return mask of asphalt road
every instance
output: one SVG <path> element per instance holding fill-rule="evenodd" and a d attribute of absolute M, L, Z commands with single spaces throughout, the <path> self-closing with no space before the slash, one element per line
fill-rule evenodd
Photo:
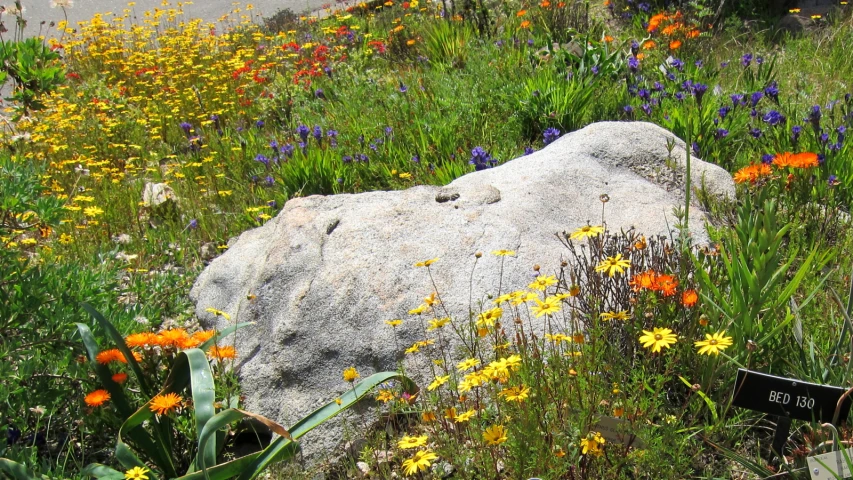
<path fill-rule="evenodd" d="M 112 13 L 122 15 L 124 9 L 131 8 L 133 13 L 140 17 L 145 10 L 176 8 L 178 0 L 170 0 L 171 6 L 164 7 L 161 0 L 136 0 L 134 7 L 128 7 L 129 0 L 116 1 L 106 0 L 73 0 L 73 6 L 64 10 L 60 8 L 51 8 L 51 0 L 20 0 L 24 9 L 23 15 L 28 24 L 24 32 L 26 36 L 39 35 L 41 21 L 46 22 L 41 28 L 43 33 L 50 21 L 58 22 L 65 19 L 66 13 L 71 27 L 75 29 L 77 22 L 91 19 L 95 13 Z M 232 0 L 196 0 L 190 5 L 185 4 L 183 8 L 187 19 L 194 18 L 201 18 L 206 21 L 214 22 L 224 15 L 239 7 L 243 13 L 252 15 L 255 20 L 271 16 L 280 10 L 286 8 L 298 13 L 302 13 L 321 10 L 324 5 L 334 4 L 336 0 L 260 0 L 236 2 Z M 5 14 L 0 18 L 11 32 L 14 27 L 14 19 Z M 247 3 L 255 7 L 250 11 L 245 10 Z M 3 4 L 12 4 L 14 0 L 5 0 Z"/>

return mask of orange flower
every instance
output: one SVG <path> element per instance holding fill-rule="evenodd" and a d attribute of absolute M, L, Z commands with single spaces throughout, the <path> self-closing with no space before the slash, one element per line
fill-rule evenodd
<path fill-rule="evenodd" d="M 636 293 L 643 289 L 651 290 L 655 290 L 657 286 L 657 273 L 651 270 L 635 274 L 629 282 L 629 284 Z"/>
<path fill-rule="evenodd" d="M 175 393 L 167 393 L 169 394 L 155 396 L 151 401 L 150 410 L 160 415 L 166 414 L 180 406 L 182 399 L 183 398 Z"/>
<path fill-rule="evenodd" d="M 105 350 L 97 354 L 96 358 L 97 362 L 103 365 L 106 365 L 114 361 L 123 363 L 127 363 L 127 361 L 122 353 L 117 349 L 108 349 L 110 350 Z"/>
<path fill-rule="evenodd" d="M 559 8 L 564 8 L 566 4 L 565 2 L 561 1 L 557 4 L 558 9 Z"/>
<path fill-rule="evenodd" d="M 652 40 L 648 40 L 643 43 L 642 47 L 643 49 L 648 50 L 655 48 L 658 45 Z"/>
<path fill-rule="evenodd" d="M 667 26 L 661 31 L 662 35 L 667 36 L 669 36 L 675 33 L 684 26 L 680 22 L 676 22 L 671 24 Z"/>
<path fill-rule="evenodd" d="M 739 184 L 749 182 L 753 184 L 757 182 L 760 177 L 770 175 L 772 174 L 772 170 L 769 165 L 762 163 L 758 164 L 753 164 L 742 168 L 735 173 L 733 177 L 734 181 Z"/>
<path fill-rule="evenodd" d="M 682 46 L 682 42 L 680 40 L 677 40 L 670 42 L 669 47 L 672 50 L 676 50 Z"/>
<path fill-rule="evenodd" d="M 180 342 L 184 340 L 188 336 L 187 332 L 183 329 L 168 329 L 160 332 L 161 342 L 161 346 L 179 346 Z"/>
<path fill-rule="evenodd" d="M 113 375 L 112 376 L 112 380 L 118 384 L 122 384 L 128 379 L 128 375 L 126 373 L 120 372 Z"/>
<path fill-rule="evenodd" d="M 636 60 L 643 60 L 645 57 L 644 53 L 640 52 L 642 53 L 638 53 L 635 57 L 638 59 Z"/>
<path fill-rule="evenodd" d="M 524 29 L 528 29 L 530 27 L 531 23 L 530 21 L 525 20 L 520 24 L 520 28 Z"/>
<path fill-rule="evenodd" d="M 104 389 L 98 389 L 86 395 L 84 399 L 86 404 L 92 407 L 97 407 L 102 405 L 106 402 L 111 398 L 110 394 Z"/>
<path fill-rule="evenodd" d="M 528 12 L 525 10 L 519 10 L 516 14 L 517 17 L 521 17 L 523 16 Z"/>
<path fill-rule="evenodd" d="M 700 36 L 700 32 L 698 29 L 695 29 L 690 31 L 686 34 L 687 39 L 688 38 L 696 38 Z"/>
<path fill-rule="evenodd" d="M 232 359 L 236 358 L 236 351 L 235 347 L 231 346 L 227 346 L 219 347 L 215 345 L 208 350 L 208 356 L 219 360 L 228 359 Z"/>
<path fill-rule="evenodd" d="M 544 0 L 540 3 L 540 7 L 545 8 L 547 8 L 551 6 L 551 4 L 549 0 Z"/>
<path fill-rule="evenodd" d="M 647 28 L 647 32 L 651 32 L 657 29 L 661 22 L 662 22 L 668 18 L 666 14 L 661 13 L 655 15 L 650 18 Z"/>
<path fill-rule="evenodd" d="M 130 348 L 137 347 L 143 347 L 148 346 L 151 333 L 137 333 L 129 335 L 125 337 L 125 341 L 126 345 Z"/>
<path fill-rule="evenodd" d="M 179 349 L 184 350 L 197 347 L 202 343 L 199 339 L 193 336 L 186 336 L 181 338 L 177 341 L 177 345 L 176 345 Z"/>
<path fill-rule="evenodd" d="M 698 294 L 694 289 L 685 290 L 682 294 L 682 305 L 688 308 L 695 306 L 698 301 Z"/>
<path fill-rule="evenodd" d="M 671 275 L 660 275 L 656 280 L 656 285 L 658 290 L 662 292 L 664 296 L 668 297 L 674 295 L 676 291 L 678 284 L 678 279 Z"/>
<path fill-rule="evenodd" d="M 815 167 L 819 165 L 817 153 L 805 152 L 794 154 L 789 152 L 785 152 L 776 155 L 773 160 L 773 164 L 779 168 L 789 167 L 798 168 L 806 168 Z"/>
<path fill-rule="evenodd" d="M 819 162 L 817 154 L 809 152 L 803 152 L 792 155 L 790 160 L 792 164 L 795 168 L 804 168 L 817 167 L 819 164 Z"/>
<path fill-rule="evenodd" d="M 607 35 L 604 37 L 604 41 L 608 43 L 612 42 L 614 41 L 614 37 L 610 36 L 611 35 Z"/>
<path fill-rule="evenodd" d="M 194 337 L 201 341 L 202 343 L 205 342 L 211 338 L 216 335 L 217 332 L 214 330 L 206 330 L 202 331 L 194 332 L 193 337 Z"/>

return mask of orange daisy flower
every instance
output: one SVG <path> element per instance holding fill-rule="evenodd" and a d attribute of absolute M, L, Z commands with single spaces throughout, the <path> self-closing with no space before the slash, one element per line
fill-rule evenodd
<path fill-rule="evenodd" d="M 118 384 L 122 384 L 128 379 L 128 375 L 125 373 L 121 372 L 113 374 L 112 376 L 112 380 Z"/>
<path fill-rule="evenodd" d="M 126 345 L 130 348 L 137 347 L 144 347 L 148 346 L 151 333 L 147 332 L 142 333 L 137 333 L 129 335 L 125 337 L 125 341 Z"/>
<path fill-rule="evenodd" d="M 661 32 L 664 36 L 669 36 L 675 33 L 683 26 L 681 23 L 677 22 L 669 25 L 664 28 Z"/>
<path fill-rule="evenodd" d="M 153 398 L 150 405 L 150 410 L 160 415 L 164 415 L 179 407 L 183 398 L 175 393 L 169 393 L 164 395 L 158 395 Z"/>
<path fill-rule="evenodd" d="M 186 336 L 181 338 L 177 342 L 177 347 L 183 350 L 194 348 L 198 346 L 203 342 L 196 337 L 192 336 Z"/>
<path fill-rule="evenodd" d="M 179 329 L 172 329 L 161 331 L 159 334 L 162 340 L 161 346 L 179 346 L 180 342 L 184 340 L 188 336 L 187 332 L 183 329 L 177 328 Z"/>
<path fill-rule="evenodd" d="M 643 289 L 654 290 L 656 289 L 656 285 L 657 273 L 651 270 L 635 274 L 629 282 L 629 284 L 636 293 Z"/>
<path fill-rule="evenodd" d="M 520 28 L 524 29 L 528 29 L 530 27 L 531 23 L 530 21 L 526 20 L 520 24 Z"/>
<path fill-rule="evenodd" d="M 650 18 L 647 28 L 647 32 L 651 32 L 658 28 L 661 23 L 668 18 L 666 14 L 661 13 L 655 15 Z"/>
<path fill-rule="evenodd" d="M 127 361 L 122 353 L 117 349 L 109 349 L 98 353 L 96 357 L 97 362 L 103 365 L 106 365 L 114 361 L 123 363 L 127 363 Z"/>
<path fill-rule="evenodd" d="M 772 170 L 769 165 L 762 163 L 757 164 L 753 164 L 742 168 L 735 173 L 733 177 L 734 181 L 739 184 L 748 182 L 753 184 L 757 182 L 761 177 L 770 175 L 772 174 Z"/>
<path fill-rule="evenodd" d="M 523 16 L 528 12 L 525 10 L 519 10 L 516 14 L 517 17 L 521 17 Z"/>
<path fill-rule="evenodd" d="M 692 289 L 688 289 L 690 290 L 685 290 L 682 294 L 682 305 L 688 308 L 695 306 L 698 301 L 699 297 L 697 292 Z"/>
<path fill-rule="evenodd" d="M 202 331 L 194 332 L 193 337 L 197 338 L 201 343 L 205 342 L 217 334 L 216 330 L 206 330 Z"/>
<path fill-rule="evenodd" d="M 642 48 L 646 50 L 654 49 L 657 45 L 655 41 L 651 40 L 647 40 L 647 41 L 643 43 Z"/>
<path fill-rule="evenodd" d="M 791 155 L 790 160 L 791 164 L 796 168 L 806 168 L 817 167 L 819 164 L 818 155 L 814 153 L 808 152 L 796 153 L 798 154 Z"/>
<path fill-rule="evenodd" d="M 92 407 L 97 407 L 102 405 L 106 402 L 111 398 L 110 394 L 104 389 L 98 389 L 86 395 L 84 399 L 86 404 Z"/>
<path fill-rule="evenodd" d="M 676 50 L 682 46 L 682 42 L 680 40 L 677 40 L 670 42 L 669 47 L 672 50 Z"/>
<path fill-rule="evenodd" d="M 216 358 L 218 360 L 228 359 L 232 359 L 236 358 L 236 351 L 235 347 L 231 346 L 227 346 L 219 347 L 215 345 L 208 350 L 208 356 L 212 358 Z"/>
<path fill-rule="evenodd" d="M 670 296 L 675 295 L 678 284 L 678 279 L 671 275 L 660 275 L 656 280 L 656 285 L 658 290 L 662 292 L 664 296 Z"/>

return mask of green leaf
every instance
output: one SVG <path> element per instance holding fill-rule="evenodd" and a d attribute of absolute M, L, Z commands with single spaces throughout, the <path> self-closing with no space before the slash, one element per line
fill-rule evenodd
<path fill-rule="evenodd" d="M 83 475 L 101 479 L 112 480 L 124 480 L 124 473 L 101 464 L 94 463 L 88 465 L 79 472 Z"/>
<path fill-rule="evenodd" d="M 243 471 L 238 480 L 247 480 L 254 479 L 272 463 L 290 458 L 296 450 L 288 450 L 287 447 L 297 439 L 341 412 L 349 408 L 363 398 L 367 393 L 380 384 L 390 380 L 398 380 L 402 382 L 404 388 L 408 393 L 413 394 L 417 392 L 417 387 L 411 379 L 396 372 L 380 372 L 374 374 L 355 385 L 338 399 L 341 403 L 333 401 L 320 408 L 293 425 L 289 430 L 293 440 L 281 437 L 275 440 Z"/>
<path fill-rule="evenodd" d="M 143 395 L 150 397 L 152 391 L 148 384 L 147 380 L 134 356 L 127 346 L 123 337 L 115 328 L 104 316 L 88 303 L 84 302 L 81 305 L 98 323 L 102 327 L 113 342 L 115 347 L 123 354 L 140 385 Z"/>
<path fill-rule="evenodd" d="M 268 418 L 252 413 L 237 409 L 231 408 L 217 414 L 207 422 L 203 429 L 199 430 L 199 451 L 209 447 L 208 443 L 213 436 L 221 429 L 236 421 L 246 417 L 254 418 L 267 426 L 280 437 L 292 440 L 291 434 L 282 427 Z M 199 468 L 203 470 L 205 475 L 206 480 L 209 480 L 209 475 L 206 469 L 207 465 L 213 465 L 205 458 L 199 457 Z M 215 446 L 215 442 L 210 444 Z"/>
<path fill-rule="evenodd" d="M 47 478 L 42 476 L 38 476 L 24 465 L 5 458 L 0 458 L 0 472 L 1 472 L 7 475 L 12 479 L 17 480 L 25 480 Z"/>

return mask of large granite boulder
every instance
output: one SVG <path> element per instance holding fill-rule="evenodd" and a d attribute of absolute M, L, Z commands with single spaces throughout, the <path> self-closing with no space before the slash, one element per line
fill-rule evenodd
<path fill-rule="evenodd" d="M 605 218 L 611 231 L 634 226 L 646 235 L 669 234 L 674 221 L 673 208 L 683 203 L 684 143 L 652 123 L 603 122 L 566 135 L 540 151 L 494 168 L 464 175 L 445 187 L 419 186 L 407 190 L 299 198 L 288 201 L 279 215 L 263 226 L 243 233 L 227 252 L 212 262 L 201 274 L 191 292 L 199 316 L 209 324 L 225 320 L 206 311 L 209 307 L 227 312 L 240 322 L 251 321 L 256 324 L 239 332 L 237 339 L 242 386 L 247 409 L 274 419 L 287 426 L 347 389 L 340 373 L 352 365 L 364 376 L 382 370 L 396 370 L 399 361 L 406 361 L 407 372 L 423 381 L 424 363 L 409 363 L 411 356 L 404 358 L 402 349 L 423 338 L 421 322 L 408 320 L 394 330 L 383 321 L 397 318 L 412 319 L 406 314 L 434 290 L 424 268 L 414 268 L 413 263 L 439 257 L 430 268 L 443 301 L 456 316 L 468 312 L 470 286 L 475 301 L 497 290 L 500 261 L 487 253 L 499 249 L 514 249 L 518 256 L 505 264 L 503 290 L 527 286 L 533 264 L 540 264 L 543 273 L 554 273 L 566 252 L 554 233 L 601 222 L 602 206 L 599 195 L 608 194 Z M 734 185 L 729 174 L 719 167 L 694 159 L 692 163 L 692 182 L 717 197 L 734 197 Z M 329 451 L 341 440 L 340 425 L 332 424 L 326 432 L 305 437 L 302 447 L 309 452 Z M 707 241 L 702 210 L 694 206 L 690 213 L 690 229 L 697 242 Z M 472 275 L 474 252 L 486 252 Z M 669 158 L 667 142 L 676 142 Z"/>

